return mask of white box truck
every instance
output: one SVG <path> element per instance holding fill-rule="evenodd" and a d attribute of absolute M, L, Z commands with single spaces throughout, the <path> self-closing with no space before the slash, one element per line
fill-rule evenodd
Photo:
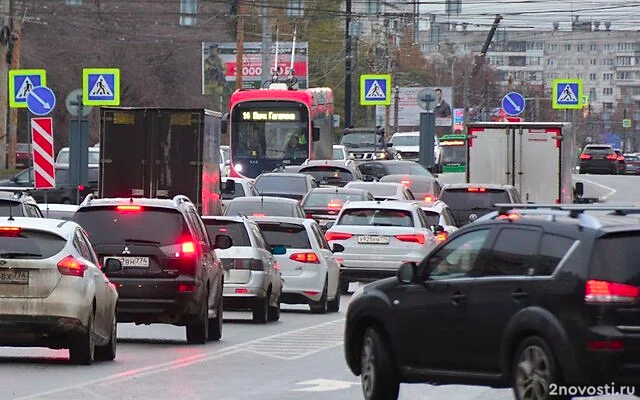
<path fill-rule="evenodd" d="M 569 123 L 541 122 L 484 122 L 468 124 L 468 129 L 466 183 L 500 184 L 513 185 L 518 189 L 524 202 L 545 204 L 564 203 L 573 203 L 575 199 L 572 183 L 572 176 L 575 165 L 575 136 Z M 575 191 L 576 198 L 582 195 L 582 184 Z"/>

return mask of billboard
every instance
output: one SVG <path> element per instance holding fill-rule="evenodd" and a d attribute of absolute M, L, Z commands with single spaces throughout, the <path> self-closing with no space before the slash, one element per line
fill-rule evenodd
<path fill-rule="evenodd" d="M 218 95 L 229 94 L 235 90 L 236 72 L 236 42 L 217 43 L 211 42 L 202 42 L 202 95 Z M 245 42 L 243 51 L 242 79 L 244 88 L 260 88 L 262 72 L 262 46 L 260 42 Z M 298 42 L 295 49 L 294 64 L 294 75 L 298 82 L 298 88 L 308 88 L 308 42 Z M 291 63 L 292 43 L 278 43 L 278 64 L 280 77 L 286 77 Z M 272 68 L 275 60 L 275 43 L 270 49 L 270 64 Z"/>
<path fill-rule="evenodd" d="M 419 107 L 417 97 L 419 92 L 424 89 L 440 90 L 442 97 L 439 107 L 435 108 L 436 118 L 436 126 L 443 127 L 450 127 L 453 125 L 452 104 L 452 87 L 402 87 L 398 88 L 394 88 L 392 95 L 392 102 L 390 107 L 391 115 L 390 126 L 394 126 L 394 115 L 396 94 L 395 91 L 398 90 L 398 127 L 419 127 L 420 112 L 425 111 Z M 379 125 L 385 125 L 385 106 L 376 106 L 376 123 Z"/>

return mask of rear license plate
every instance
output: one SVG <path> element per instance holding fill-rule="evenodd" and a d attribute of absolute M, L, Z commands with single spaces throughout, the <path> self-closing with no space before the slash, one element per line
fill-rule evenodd
<path fill-rule="evenodd" d="M 130 267 L 149 268 L 149 257 L 105 257 L 105 265 L 107 259 L 112 258 L 116 259 L 120 261 L 123 267 Z"/>
<path fill-rule="evenodd" d="M 385 236 L 379 236 L 363 235 L 358 238 L 358 243 L 363 244 L 388 244 L 389 242 L 389 238 Z"/>
<path fill-rule="evenodd" d="M 8 270 L 0 270 L 0 284 L 29 284 L 29 271 L 21 270 Z"/>

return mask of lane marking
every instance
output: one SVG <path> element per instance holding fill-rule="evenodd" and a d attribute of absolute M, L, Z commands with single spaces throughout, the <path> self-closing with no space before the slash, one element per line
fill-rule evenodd
<path fill-rule="evenodd" d="M 332 324 L 343 320 L 343 318 L 294 330 L 283 332 L 219 349 L 199 354 L 179 358 L 171 361 L 134 369 L 114 374 L 109 376 L 71 385 L 64 386 L 46 391 L 33 394 L 17 398 L 13 400 L 30 400 L 61 393 L 70 390 L 77 390 L 91 386 L 118 383 L 150 375 L 181 368 L 204 362 L 227 355 L 244 351 L 246 346 L 298 332 L 302 332 Z"/>
<path fill-rule="evenodd" d="M 609 191 L 607 194 L 602 196 L 598 197 L 599 201 L 606 201 L 609 197 L 617 192 L 617 190 L 607 186 L 601 184 L 590 180 L 585 178 L 580 177 L 575 180 L 579 181 L 583 181 L 602 188 Z"/>

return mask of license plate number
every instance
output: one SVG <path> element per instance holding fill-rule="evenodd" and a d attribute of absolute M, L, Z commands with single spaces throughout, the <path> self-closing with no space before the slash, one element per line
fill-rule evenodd
<path fill-rule="evenodd" d="M 0 284 L 29 284 L 29 271 L 21 270 L 0 270 Z"/>
<path fill-rule="evenodd" d="M 358 239 L 358 243 L 365 244 L 388 244 L 389 242 L 389 238 L 385 236 L 379 236 L 363 235 L 365 236 L 360 236 Z"/>
<path fill-rule="evenodd" d="M 105 265 L 107 259 L 112 258 L 119 260 L 123 267 L 128 267 L 149 268 L 149 257 L 109 257 L 105 259 Z"/>

